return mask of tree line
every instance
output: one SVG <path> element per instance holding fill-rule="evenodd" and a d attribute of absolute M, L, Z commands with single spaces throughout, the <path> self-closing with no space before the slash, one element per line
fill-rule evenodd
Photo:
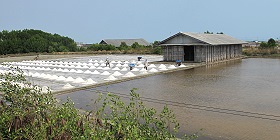
<path fill-rule="evenodd" d="M 161 54 L 161 47 L 157 45 L 159 44 L 152 43 L 151 45 L 147 46 L 141 45 L 137 42 L 134 43 L 130 46 L 125 43 L 126 42 L 121 42 L 121 45 L 118 47 L 108 44 L 93 44 L 89 46 L 86 48 L 82 48 L 79 50 L 84 51 L 104 51 L 102 50 L 111 51 L 118 51 L 129 52 L 134 53 L 132 52 L 139 53 L 143 52 L 148 53 L 157 54 Z"/>
<path fill-rule="evenodd" d="M 3 55 L 10 54 L 25 53 L 36 52 L 34 53 L 45 52 L 49 52 L 47 53 L 56 52 L 57 52 L 78 51 L 77 46 L 73 39 L 56 34 L 47 33 L 40 30 L 29 29 L 26 29 L 22 30 L 14 30 L 10 31 L 4 30 L 0 33 L 0 54 Z"/>
<path fill-rule="evenodd" d="M 270 40 L 269 38 L 267 42 L 261 42 L 260 47 L 265 49 L 266 48 L 274 48 L 278 46 L 277 42 L 272 38 L 270 38 Z"/>

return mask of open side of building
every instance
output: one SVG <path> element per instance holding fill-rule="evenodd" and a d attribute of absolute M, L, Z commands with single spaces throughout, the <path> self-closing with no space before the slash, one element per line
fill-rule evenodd
<path fill-rule="evenodd" d="M 203 62 L 210 63 L 218 61 L 226 60 L 239 57 L 242 55 L 242 44 L 247 43 L 224 34 L 214 34 L 192 33 L 186 33 L 180 32 L 160 42 L 160 44 L 163 48 L 164 61 L 175 61 L 177 60 L 195 62 Z"/>

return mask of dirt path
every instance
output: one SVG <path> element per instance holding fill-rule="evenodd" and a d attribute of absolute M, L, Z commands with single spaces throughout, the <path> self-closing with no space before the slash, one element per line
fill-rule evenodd
<path fill-rule="evenodd" d="M 53 59 L 66 58 L 79 57 L 83 57 L 88 56 L 90 55 L 80 54 L 75 54 L 71 55 L 39 55 L 39 59 L 37 60 L 46 60 Z M 17 62 L 25 60 L 35 60 L 33 59 L 37 56 L 36 55 L 32 55 L 30 56 L 24 56 L 14 57 L 10 57 L 0 58 L 0 63 L 5 62 L 13 62 L 13 61 Z"/>

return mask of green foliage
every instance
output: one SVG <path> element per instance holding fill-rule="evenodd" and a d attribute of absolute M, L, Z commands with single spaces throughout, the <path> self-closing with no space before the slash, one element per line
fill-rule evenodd
<path fill-rule="evenodd" d="M 207 31 L 203 33 L 205 34 L 212 34 L 214 33 L 207 30 Z"/>
<path fill-rule="evenodd" d="M 179 128 L 179 125 L 175 118 L 174 113 L 166 106 L 164 106 L 163 110 L 158 114 L 156 110 L 152 108 L 147 108 L 133 88 L 130 94 L 131 98 L 128 104 L 121 100 L 119 96 L 109 93 L 105 95 L 102 93 L 95 103 L 100 106 L 97 110 L 86 113 L 81 113 L 74 107 L 74 103 L 70 100 L 59 105 L 50 91 L 43 93 L 41 88 L 32 85 L 26 81 L 22 74 L 21 70 L 15 68 L 11 68 L 12 71 L 4 74 L 0 74 L 0 139 L 15 139 L 19 140 L 32 139 L 54 139 L 58 140 L 71 139 L 140 139 L 166 139 L 175 138 L 175 135 Z M 192 136 L 186 137 L 186 139 L 193 139 L 197 137 L 194 135 Z"/>
<path fill-rule="evenodd" d="M 271 47 L 276 47 L 277 45 L 276 41 L 272 38 L 269 39 L 267 44 Z"/>
<path fill-rule="evenodd" d="M 271 38 L 266 42 L 261 42 L 260 47 L 265 49 L 266 48 L 273 48 L 277 46 L 277 45 L 276 41 L 272 38 Z"/>
<path fill-rule="evenodd" d="M 162 48 L 159 46 L 155 47 L 154 47 L 152 51 L 153 54 L 162 54 Z"/>
<path fill-rule="evenodd" d="M 146 108 L 140 98 L 138 93 L 136 95 L 135 90 L 131 90 L 130 96 L 131 94 L 130 102 L 126 104 L 122 101 L 121 102 L 120 97 L 113 94 L 109 93 L 105 96 L 101 94 L 98 101 L 102 101 L 102 105 L 99 109 L 96 114 L 98 119 L 103 120 L 102 123 L 103 129 L 98 128 L 100 131 L 96 135 L 105 139 L 162 139 L 175 138 L 175 136 L 167 130 L 171 130 L 176 133 L 179 128 L 179 124 L 178 124 L 172 111 L 167 108 L 165 105 L 164 108 L 158 116 L 155 109 L 151 108 Z"/>
<path fill-rule="evenodd" d="M 93 44 L 89 46 L 89 48 L 88 46 L 86 50 L 91 51 L 99 51 L 106 50 L 107 51 L 116 50 L 116 47 L 112 45 L 102 44 Z"/>
<path fill-rule="evenodd" d="M 77 51 L 77 47 L 76 44 L 73 39 L 66 37 L 61 36 L 57 34 L 52 34 L 41 31 L 41 30 L 26 29 L 24 30 L 13 30 L 9 32 L 10 31 L 3 30 L 0 34 L 0 53 L 1 55 L 6 54 L 27 53 L 32 52 L 47 52 L 66 51 Z"/>

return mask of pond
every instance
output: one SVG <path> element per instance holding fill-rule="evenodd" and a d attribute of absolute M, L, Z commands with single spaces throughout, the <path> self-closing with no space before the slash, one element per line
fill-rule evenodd
<path fill-rule="evenodd" d="M 175 113 L 181 127 L 179 135 L 186 133 L 189 134 L 197 132 L 202 136 L 198 139 L 279 139 L 280 135 L 280 78 L 280 59 L 251 58 L 206 66 L 188 70 L 185 70 L 151 76 L 145 78 L 132 80 L 120 83 L 95 88 L 57 96 L 57 98 L 64 100 L 69 96 L 75 103 L 77 108 L 89 110 L 94 108 L 92 100 L 96 99 L 97 95 L 96 91 L 108 91 L 117 94 L 125 94 L 129 95 L 129 91 L 133 88 L 137 88 L 137 91 L 143 99 L 148 107 L 153 107 L 157 109 L 162 109 L 164 105 L 168 105 Z"/>

